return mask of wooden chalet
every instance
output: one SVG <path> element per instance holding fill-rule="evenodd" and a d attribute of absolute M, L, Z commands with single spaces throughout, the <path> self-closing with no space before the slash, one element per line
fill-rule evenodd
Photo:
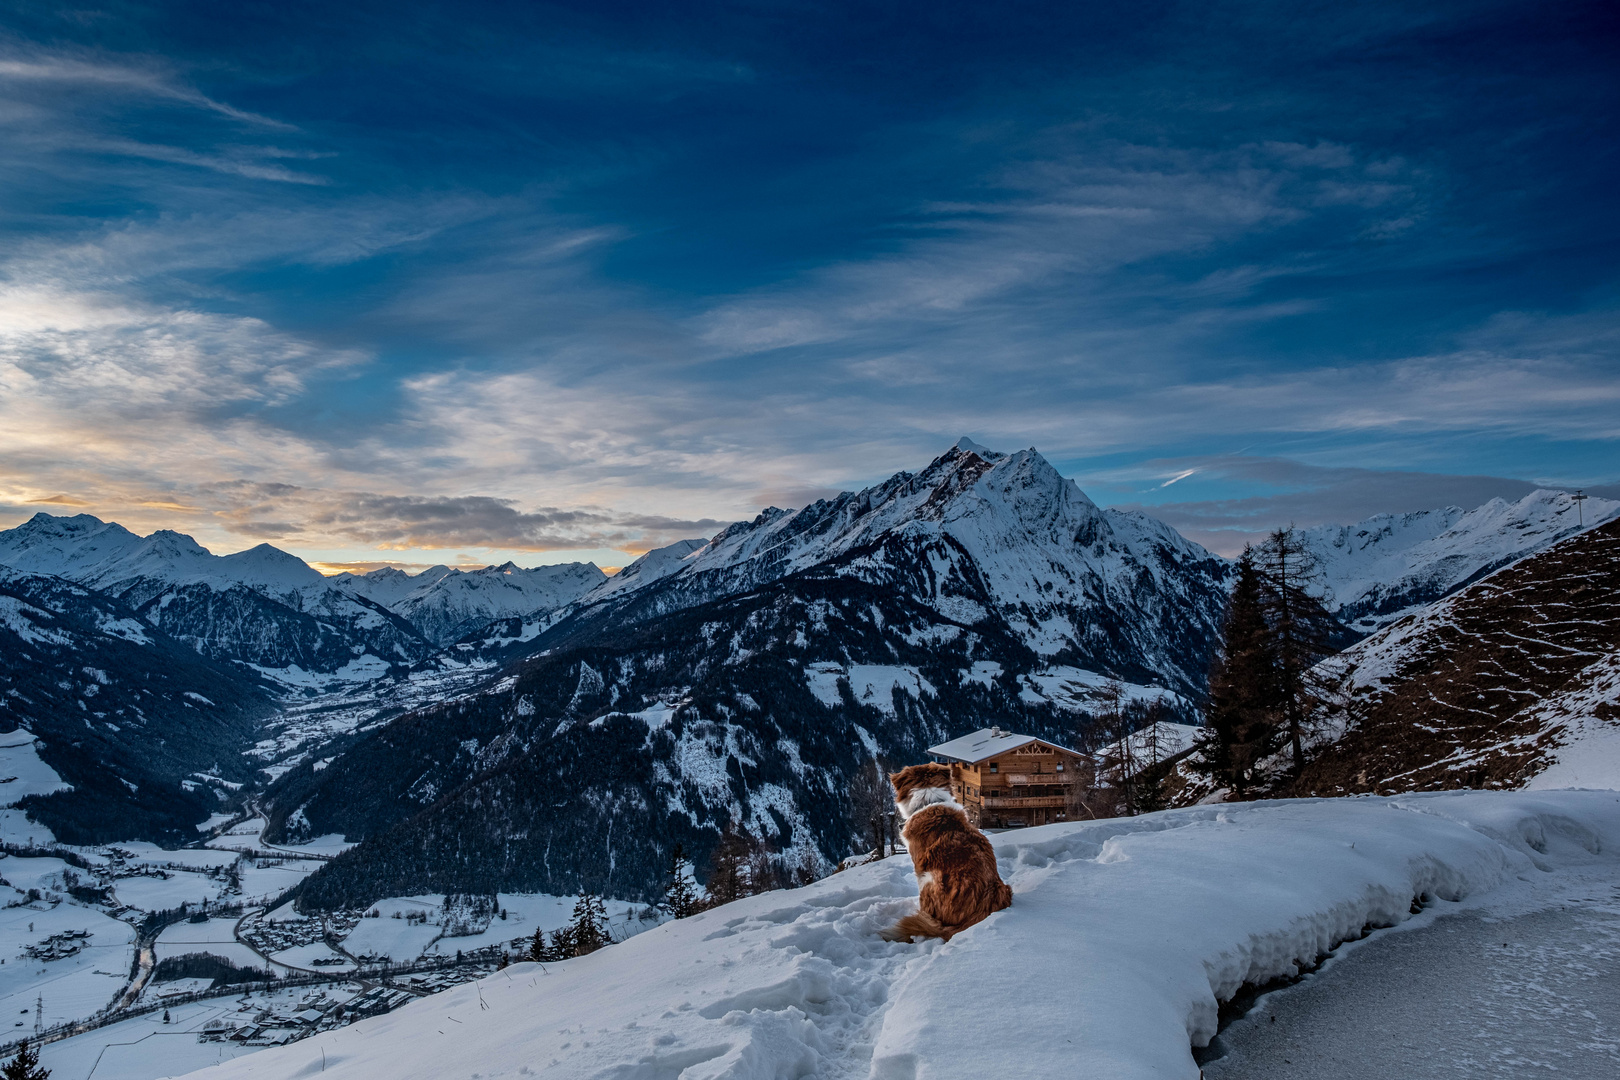
<path fill-rule="evenodd" d="M 982 828 L 1011 828 L 1041 825 L 1068 819 L 1084 769 L 1085 758 L 1077 752 L 1051 742 L 990 727 L 928 749 L 932 756 L 950 765 L 953 796 L 965 809 L 970 821 Z"/>

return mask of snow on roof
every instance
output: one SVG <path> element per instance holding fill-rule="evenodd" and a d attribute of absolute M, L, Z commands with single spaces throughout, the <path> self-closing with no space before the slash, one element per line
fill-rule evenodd
<path fill-rule="evenodd" d="M 1031 736 L 1017 734 L 1003 731 L 997 727 L 990 727 L 930 748 L 927 752 L 934 756 L 951 758 L 967 763 L 975 763 L 1033 742 L 1040 742 L 1066 750 L 1057 744 Z"/>

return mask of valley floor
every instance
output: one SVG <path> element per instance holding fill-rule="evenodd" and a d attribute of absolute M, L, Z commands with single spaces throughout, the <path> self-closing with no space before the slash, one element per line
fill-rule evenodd
<path fill-rule="evenodd" d="M 1130 819 L 1055 825 L 994 837 L 1003 873 L 1015 889 L 1015 905 L 946 943 L 890 944 L 877 933 L 914 904 L 915 886 L 905 858 L 865 864 L 799 890 L 765 894 L 656 929 L 590 956 L 548 966 L 522 964 L 341 1030 L 226 1063 L 210 1080 L 280 1080 L 324 1070 L 333 1079 L 499 1080 L 529 1076 L 753 1080 L 784 1075 L 914 1080 L 1003 1073 L 1028 1077 L 1199 1077 L 1192 1050 L 1216 1036 L 1218 1002 L 1298 971 L 1373 928 L 1406 924 L 1421 899 L 1420 921 L 1485 900 L 1562 897 L 1567 884 L 1620 878 L 1620 792 L 1474 792 L 1196 807 Z M 1421 939 L 1374 932 L 1360 956 L 1382 941 Z"/>

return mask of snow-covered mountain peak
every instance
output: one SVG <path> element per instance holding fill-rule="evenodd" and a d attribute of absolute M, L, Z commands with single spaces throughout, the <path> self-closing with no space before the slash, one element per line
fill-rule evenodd
<path fill-rule="evenodd" d="M 700 538 L 690 538 L 648 551 L 594 589 L 585 599 L 589 602 L 618 591 L 642 587 L 676 572 L 682 568 L 684 562 L 708 546 L 710 541 Z"/>
<path fill-rule="evenodd" d="M 1073 652 L 1075 660 L 1189 688 L 1199 684 L 1208 634 L 1218 617 L 1226 566 L 1224 561 L 1142 515 L 1115 516 L 1102 510 L 1033 448 L 1005 454 L 970 448 L 971 440 L 954 445 L 917 473 L 902 472 L 861 491 L 847 491 L 796 510 L 771 509 L 723 530 L 704 546 L 695 540 L 650 554 L 584 599 L 581 609 L 596 607 L 595 618 L 651 588 L 646 611 L 660 613 L 746 592 L 799 572 L 829 573 L 905 590 L 912 600 L 963 626 L 978 623 L 995 611 L 1028 646 L 1047 658 Z"/>
<path fill-rule="evenodd" d="M 464 571 L 438 567 L 408 580 L 413 587 L 387 605 L 414 625 L 430 640 L 443 645 L 496 619 L 551 611 L 575 600 L 609 580 L 593 563 L 554 564 L 525 569 L 509 561 L 505 564 Z M 379 592 L 393 590 L 401 586 L 397 579 L 390 579 Z"/>
<path fill-rule="evenodd" d="M 125 557 L 141 545 L 142 539 L 119 524 L 107 522 L 88 514 L 58 517 L 41 511 L 16 528 L 0 532 L 0 564 L 24 571 L 76 578 L 84 571 Z"/>
<path fill-rule="evenodd" d="M 1354 628 L 1367 632 L 1389 624 L 1481 576 L 1579 531 L 1620 516 L 1620 502 L 1591 497 L 1580 510 L 1568 492 L 1538 489 L 1513 502 L 1497 497 L 1468 512 L 1456 507 L 1412 513 L 1378 515 L 1350 526 L 1326 525 L 1298 530 L 1323 570 L 1330 605 Z"/>
<path fill-rule="evenodd" d="M 258 590 L 273 593 L 289 593 L 304 589 L 328 587 L 327 579 L 300 558 L 266 543 L 262 543 L 252 548 L 221 557 L 219 566 L 223 569 L 225 577 Z"/>
<path fill-rule="evenodd" d="M 986 460 L 993 462 L 1005 456 L 978 443 L 969 437 L 964 435 L 954 444 L 954 448 L 967 452 L 976 454 Z"/>

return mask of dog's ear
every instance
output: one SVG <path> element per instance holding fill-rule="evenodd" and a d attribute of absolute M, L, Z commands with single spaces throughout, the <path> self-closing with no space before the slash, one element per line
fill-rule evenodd
<path fill-rule="evenodd" d="M 892 787 L 898 789 L 900 783 L 905 774 L 904 769 L 903 771 L 889 774 L 888 779 Z"/>

